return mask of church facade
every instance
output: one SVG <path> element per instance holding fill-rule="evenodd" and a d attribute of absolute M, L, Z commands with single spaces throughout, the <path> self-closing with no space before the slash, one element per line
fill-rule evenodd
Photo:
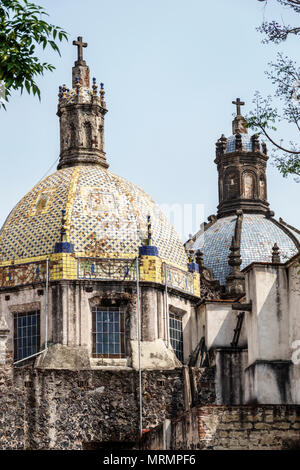
<path fill-rule="evenodd" d="M 237 115 L 233 122 L 233 135 L 227 139 L 224 135 L 217 141 L 215 162 L 219 173 L 219 210 L 185 245 L 151 198 L 134 184 L 110 172 L 104 148 L 104 119 L 107 111 L 104 86 L 92 78 L 82 52 L 86 45 L 80 36 L 74 43 L 78 48 L 78 57 L 72 70 L 72 88 L 60 87 L 57 113 L 60 123 L 60 157 L 57 171 L 39 182 L 11 211 L 0 232 L 0 449 L 25 449 L 160 448 L 281 448 L 299 445 L 300 411 L 300 369 L 297 352 L 300 343 L 299 274 L 300 231 L 274 216 L 267 199 L 267 148 L 255 135 L 250 137 L 239 107 L 244 103 L 236 99 Z M 257 423 L 249 418 L 250 427 L 241 428 L 241 420 L 236 420 L 235 431 L 243 433 L 243 444 L 233 441 L 222 419 L 232 415 L 233 406 L 237 417 L 257 413 Z M 264 422 L 274 438 L 264 441 L 264 428 L 255 425 Z M 200 416 L 205 416 L 200 425 L 194 425 Z M 187 436 L 187 422 L 193 425 Z M 211 429 L 220 417 L 220 425 Z"/>

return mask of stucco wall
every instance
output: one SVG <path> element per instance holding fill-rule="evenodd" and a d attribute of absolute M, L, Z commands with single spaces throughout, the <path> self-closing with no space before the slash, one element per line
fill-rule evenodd
<path fill-rule="evenodd" d="M 225 347 L 230 347 L 234 336 L 234 330 L 237 325 L 237 316 L 239 312 L 232 310 L 232 303 L 225 301 L 210 301 L 200 306 L 199 311 L 199 321 L 200 329 L 205 335 L 205 340 L 207 348 L 210 349 Z M 247 340 L 245 326 L 245 322 L 243 322 L 238 345 L 241 347 L 247 347 Z"/>
<path fill-rule="evenodd" d="M 255 265 L 253 269 L 249 272 L 246 279 L 247 301 L 252 301 L 252 311 L 247 313 L 246 318 L 246 324 L 248 340 L 249 356 L 249 364 L 259 359 L 268 360 L 290 360 L 289 324 L 290 324 L 288 304 L 288 288 L 286 271 L 283 267 L 268 265 Z"/>
<path fill-rule="evenodd" d="M 103 302 L 113 306 L 120 305 L 125 313 L 125 332 L 126 356 L 119 365 L 137 367 L 137 330 L 136 287 L 135 283 L 86 281 L 59 281 L 50 283 L 49 295 L 48 344 L 60 344 L 73 348 L 86 348 L 90 357 L 92 357 L 92 307 Z M 163 368 L 167 369 L 177 367 L 178 363 L 172 349 L 166 347 L 167 337 L 167 321 L 165 292 L 164 287 L 153 283 L 141 283 L 140 292 L 140 298 L 142 333 L 142 339 L 144 343 L 143 368 Z M 7 345 L 10 352 L 13 352 L 13 312 L 28 311 L 34 308 L 40 310 L 41 350 L 45 342 L 45 290 L 42 284 L 21 287 L 3 289 L 0 293 L 0 317 L 6 320 L 9 330 Z M 169 288 L 168 297 L 168 310 L 182 317 L 184 353 L 184 361 L 187 362 L 191 353 L 196 347 L 199 341 L 196 310 L 195 305 L 198 299 Z M 105 364 L 115 365 L 113 360 L 104 359 L 94 360 L 90 361 L 93 366 Z"/>
<path fill-rule="evenodd" d="M 246 328 L 248 339 L 248 366 L 246 370 L 246 403 L 295 403 L 300 404 L 300 353 L 298 363 L 296 351 L 300 351 L 300 290 L 299 263 L 295 260 L 289 265 L 254 264 L 246 274 L 246 282 L 247 302 L 252 302 L 252 311 L 246 313 Z"/>

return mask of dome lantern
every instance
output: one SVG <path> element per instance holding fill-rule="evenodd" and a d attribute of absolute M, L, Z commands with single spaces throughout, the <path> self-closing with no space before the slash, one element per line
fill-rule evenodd
<path fill-rule="evenodd" d="M 109 166 L 106 160 L 106 155 L 104 149 L 104 117 L 107 111 L 104 97 L 105 93 L 103 83 L 100 84 L 100 91 L 98 95 L 98 87 L 94 77 L 92 88 L 90 86 L 90 72 L 85 60 L 83 60 L 83 48 L 87 47 L 87 43 L 83 42 L 79 35 L 77 41 L 73 41 L 73 45 L 78 46 L 78 56 L 72 69 L 72 89 L 68 89 L 65 84 L 59 88 L 59 101 L 57 114 L 60 120 L 60 157 L 58 169 L 77 166 L 90 165 L 99 165 L 106 169 Z"/>
<path fill-rule="evenodd" d="M 242 116 L 240 106 L 246 104 L 238 98 L 233 102 L 237 107 L 237 114 L 232 123 L 232 127 L 233 135 L 227 138 L 223 134 L 216 144 L 216 157 L 215 162 L 217 165 L 219 177 L 219 196 L 218 217 L 221 217 L 235 214 L 236 210 L 243 210 L 244 213 L 259 213 L 266 214 L 269 210 L 269 204 L 267 200 L 267 192 L 266 169 L 268 157 L 266 154 L 266 145 L 261 144 L 257 135 L 249 136 L 246 119 Z"/>

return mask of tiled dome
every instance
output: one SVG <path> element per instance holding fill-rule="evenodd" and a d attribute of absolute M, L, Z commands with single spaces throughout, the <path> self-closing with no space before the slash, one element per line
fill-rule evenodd
<path fill-rule="evenodd" d="M 252 146 L 251 137 L 247 134 L 241 134 L 242 146 L 242 150 L 245 151 L 252 151 Z M 235 151 L 236 149 L 236 135 L 231 135 L 227 140 L 226 153 L 230 153 Z"/>
<path fill-rule="evenodd" d="M 292 238 L 294 237 L 300 241 L 300 235 L 293 231 L 291 232 L 291 236 L 279 226 L 262 214 L 244 214 L 242 223 L 241 240 L 241 249 L 240 249 L 242 261 L 241 269 L 253 262 L 271 262 L 272 248 L 275 242 L 276 242 L 280 249 L 281 261 L 284 262 L 298 252 L 296 244 Z M 204 255 L 204 263 L 206 267 L 212 269 L 215 279 L 219 280 L 221 284 L 225 284 L 226 277 L 230 274 L 231 268 L 228 264 L 228 258 L 231 241 L 234 234 L 237 216 L 221 217 L 194 241 L 194 250 L 200 249 Z"/>
<path fill-rule="evenodd" d="M 62 221 L 62 210 L 66 210 L 66 226 L 68 241 L 74 245 L 75 254 L 92 257 L 111 258 L 134 258 L 137 254 L 142 238 L 145 238 L 147 215 L 151 216 L 153 246 L 157 246 L 160 258 L 168 262 L 186 268 L 187 260 L 183 244 L 173 227 L 152 199 L 142 190 L 128 181 L 113 174 L 100 166 L 77 166 L 57 171 L 40 182 L 17 204 L 7 219 L 0 233 L 0 252 L 1 262 L 23 258 L 33 258 L 53 253 L 55 243 L 60 241 Z"/>

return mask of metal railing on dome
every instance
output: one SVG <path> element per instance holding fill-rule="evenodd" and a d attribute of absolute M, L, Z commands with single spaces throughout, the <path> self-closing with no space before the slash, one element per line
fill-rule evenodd
<path fill-rule="evenodd" d="M 45 282 L 46 278 L 46 260 L 42 261 L 16 264 L 11 264 L 7 266 L 0 266 L 0 287 L 9 287 L 21 285 L 30 284 L 34 282 Z"/>
<path fill-rule="evenodd" d="M 194 283 L 193 274 L 165 263 L 165 270 L 164 268 L 165 276 L 165 281 L 168 286 L 193 294 L 194 292 Z"/>
<path fill-rule="evenodd" d="M 125 280 L 136 281 L 136 259 L 124 259 L 102 258 L 104 259 L 96 258 L 84 258 L 82 257 L 77 259 L 78 267 L 78 279 L 108 280 Z"/>

